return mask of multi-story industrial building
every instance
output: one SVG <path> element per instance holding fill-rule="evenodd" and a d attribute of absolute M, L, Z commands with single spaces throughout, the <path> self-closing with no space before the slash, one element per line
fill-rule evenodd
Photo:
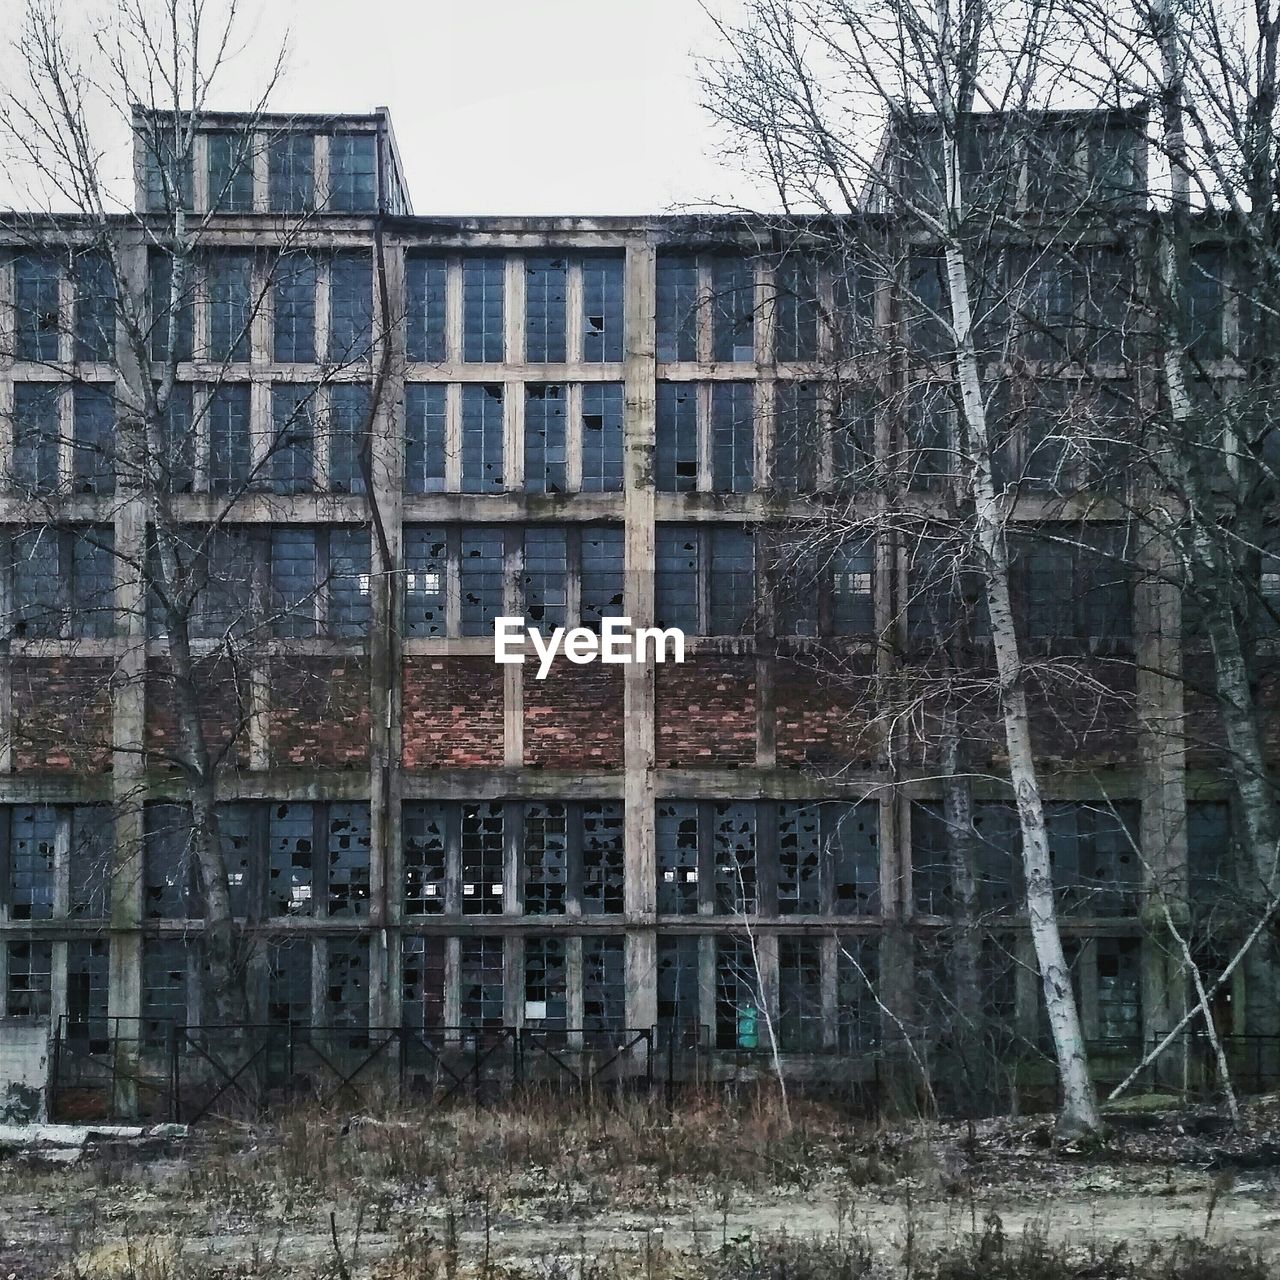
<path fill-rule="evenodd" d="M 876 710 L 912 637 L 905 553 L 887 524 L 826 552 L 798 593 L 771 566 L 772 531 L 815 510 L 873 513 L 883 498 L 850 493 L 851 455 L 889 466 L 905 430 L 888 397 L 864 416 L 840 413 L 823 380 L 841 367 L 840 315 L 884 329 L 901 319 L 887 282 L 855 297 L 847 277 L 743 218 L 413 217 L 385 111 L 368 116 L 259 118 L 213 116 L 200 123 L 185 201 L 204 226 L 189 306 L 153 337 L 181 344 L 170 489 L 177 519 L 223 524 L 192 632 L 210 649 L 201 714 L 225 762 L 218 784 L 234 907 L 257 939 L 253 998 L 263 1022 L 354 1026 L 537 1026 L 570 1034 L 640 1028 L 733 1050 L 766 1043 L 752 1010 L 767 1008 L 784 1053 L 834 1048 L 870 1058 L 885 1039 L 926 1020 L 920 941 L 945 928 L 953 904 L 938 829 L 936 768 L 910 745 L 915 725 Z M 143 1039 L 202 1019 L 200 895 L 168 747 L 175 732 L 166 638 L 130 573 L 146 544 L 123 453 L 112 451 L 113 320 L 92 285 L 91 255 L 33 249 L 33 223 L 14 221 L 0 268 L 6 330 L 0 379 L 5 641 L 0 656 L 0 990 L 8 1017 L 52 1015 L 93 1038 L 110 1018 L 140 1019 Z M 1166 589 L 1064 589 L 1080 566 L 1049 540 L 1019 566 L 1032 636 L 1095 661 L 1113 702 L 1091 690 L 1039 706 L 1058 884 L 1088 1037 L 1137 1045 L 1177 1007 L 1163 950 L 1144 933 L 1136 841 L 1156 868 L 1212 863 L 1226 842 L 1226 807 L 1210 788 L 1188 806 L 1186 762 L 1164 729 L 1181 715 L 1182 686 L 1138 671 L 1170 638 Z M 978 788 L 990 1016 L 1041 1040 L 1031 948 L 1016 915 L 1015 827 L 995 782 Z M 684 664 L 519 666 L 494 662 L 493 622 L 507 614 L 544 627 L 618 616 L 687 632 Z M 167 193 L 139 145 L 137 218 L 119 219 L 138 304 L 164 310 L 168 259 L 144 230 Z M 1108 523 L 1107 510 L 1051 491 L 1029 429 L 1006 445 L 1029 493 L 1016 519 Z M 1083 118 L 1070 122 L 1082 168 L 1099 152 Z M 862 373 L 882 388 L 893 368 Z"/>

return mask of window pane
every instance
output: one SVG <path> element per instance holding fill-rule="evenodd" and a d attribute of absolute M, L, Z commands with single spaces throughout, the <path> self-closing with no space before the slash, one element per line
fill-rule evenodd
<path fill-rule="evenodd" d="M 696 526 L 659 525 L 656 530 L 655 571 L 655 616 L 660 627 L 676 627 L 691 635 L 699 632 L 699 536 Z"/>
<path fill-rule="evenodd" d="M 252 305 L 252 257 L 247 253 L 224 253 L 211 254 L 208 262 L 207 285 L 209 304 L 209 359 L 220 362 L 247 362 L 250 353 Z"/>
<path fill-rule="evenodd" d="M 710 553 L 709 633 L 715 635 L 736 634 L 748 629 L 754 622 L 755 598 L 754 540 L 749 530 L 715 527 L 710 532 Z"/>
<path fill-rule="evenodd" d="M 305 212 L 314 208 L 315 196 L 314 165 L 314 140 L 311 134 L 287 133 L 271 140 L 269 154 L 269 201 L 271 210 L 281 212 Z"/>
<path fill-rule="evenodd" d="M 611 616 L 623 616 L 624 564 L 623 530 L 618 527 L 582 526 L 581 533 L 580 614 L 581 625 L 598 630 L 602 619 Z"/>
<path fill-rule="evenodd" d="M 112 388 L 79 384 L 73 391 L 73 432 L 72 473 L 74 490 L 78 493 L 108 494 L 114 490 L 114 449 L 115 421 Z"/>
<path fill-rule="evenodd" d="M 410 636 L 438 636 L 446 633 L 446 590 L 447 539 L 443 530 L 417 526 L 406 526 L 404 536 L 406 573 L 405 594 L 406 634 Z"/>
<path fill-rule="evenodd" d="M 443 492 L 446 482 L 446 433 L 447 389 L 444 384 L 409 383 L 405 390 L 405 488 L 408 493 Z"/>
<path fill-rule="evenodd" d="M 369 359 L 372 343 L 372 266 L 367 254 L 340 254 L 333 257 L 330 276 L 330 315 L 329 358 L 340 363 Z"/>
<path fill-rule="evenodd" d="M 620 383 L 586 384 L 582 387 L 581 469 L 582 475 L 581 488 L 583 492 L 601 492 L 620 491 L 623 487 L 624 388 Z"/>
<path fill-rule="evenodd" d="M 754 360 L 755 285 L 753 264 L 743 259 L 728 257 L 718 257 L 712 260 L 712 290 L 713 358 L 718 361 L 742 362 Z"/>
<path fill-rule="evenodd" d="M 469 362 L 500 362 L 504 355 L 504 295 L 505 261 L 497 257 L 464 258 L 462 266 L 463 310 L 463 359 Z"/>
<path fill-rule="evenodd" d="M 526 357 L 529 362 L 563 362 L 566 358 L 567 262 L 561 258 L 530 257 L 526 263 Z"/>
<path fill-rule="evenodd" d="M 250 418 L 250 387 L 246 384 L 224 384 L 215 388 L 210 397 L 208 409 L 209 453 L 209 486 L 211 493 L 234 494 L 243 491 L 249 483 L 251 471 Z"/>
<path fill-rule="evenodd" d="M 370 427 L 371 388 L 363 384 L 339 383 L 331 385 L 328 430 L 330 448 L 329 471 L 329 488 L 335 492 L 360 494 L 366 491 L 365 469 L 366 432 Z"/>
<path fill-rule="evenodd" d="M 817 266 L 811 260 L 792 255 L 779 264 L 776 276 L 776 324 L 778 360 L 811 360 L 817 357 L 817 332 L 819 308 L 817 294 Z"/>
<path fill-rule="evenodd" d="M 658 256 L 656 285 L 657 333 L 657 358 L 661 361 L 692 361 L 696 359 L 698 281 L 696 259 L 691 256 L 663 255 Z"/>
<path fill-rule="evenodd" d="M 492 635 L 494 619 L 503 613 L 503 537 L 501 529 L 481 527 L 463 528 L 461 535 L 460 577 L 461 583 L 461 630 L 463 635 Z"/>
<path fill-rule="evenodd" d="M 276 634 L 283 637 L 316 635 L 318 568 L 316 531 L 310 528 L 278 526 L 271 529 L 271 579 L 273 591 L 274 629 Z"/>
<path fill-rule="evenodd" d="M 409 360 L 439 362 L 446 358 L 447 286 L 447 263 L 445 259 L 412 254 L 405 257 L 406 286 L 406 353 Z"/>
<path fill-rule="evenodd" d="M 13 258 L 16 359 L 46 362 L 56 361 L 59 355 L 61 328 L 59 288 L 60 272 L 57 260 L 51 254 L 23 253 Z"/>
<path fill-rule="evenodd" d="M 361 213 L 374 211 L 376 206 L 377 177 L 376 164 L 376 138 L 370 134 L 344 134 L 330 137 L 330 190 L 329 207 L 331 211 Z"/>
<path fill-rule="evenodd" d="M 370 532 L 364 528 L 333 528 L 328 535 L 330 552 L 328 589 L 329 603 L 329 631 L 332 635 L 346 638 L 362 636 L 368 628 L 370 604 Z"/>
<path fill-rule="evenodd" d="M 185 264 L 181 287 L 175 293 L 173 286 L 173 259 L 167 254 L 156 252 L 150 256 L 150 287 L 151 359 L 158 361 L 168 360 L 171 349 L 174 359 L 181 361 L 191 360 L 193 355 L 194 311 L 195 284 L 190 263 Z"/>
<path fill-rule="evenodd" d="M 106 361 L 112 358 L 115 348 L 115 291 L 110 259 L 105 254 L 89 251 L 77 255 L 73 264 L 73 277 L 75 289 L 75 359 L 85 361 Z"/>
<path fill-rule="evenodd" d="M 525 615 L 529 625 L 545 633 L 566 623 L 567 585 L 567 561 L 566 532 L 563 528 L 528 527 L 524 535 L 524 568 L 523 579 Z"/>
<path fill-rule="evenodd" d="M 657 389 L 655 467 L 655 484 L 658 490 L 670 492 L 693 492 L 697 489 L 698 467 L 697 397 L 696 385 L 690 383 L 659 382 Z"/>
<path fill-rule="evenodd" d="M 504 426 L 503 387 L 499 384 L 467 384 L 462 387 L 462 491 L 471 493 L 502 492 L 504 488 L 503 459 Z"/>
<path fill-rule="evenodd" d="M 566 464 L 567 392 L 564 386 L 553 384 L 527 384 L 526 389 L 525 426 L 525 490 L 532 493 L 563 493 L 566 488 Z"/>
<path fill-rule="evenodd" d="M 587 362 L 619 361 L 623 358 L 624 290 L 624 260 L 620 258 L 602 258 L 586 257 L 582 266 L 583 294 L 583 359 Z"/>
<path fill-rule="evenodd" d="M 30 494 L 53 494 L 59 488 L 59 455 L 60 439 L 59 404 L 62 389 L 60 384 L 19 382 L 14 387 L 14 417 L 13 470 L 14 482 L 19 489 Z"/>
<path fill-rule="evenodd" d="M 716 492 L 748 492 L 754 487 L 754 384 L 744 382 L 714 383 L 712 387 L 712 489 Z"/>
<path fill-rule="evenodd" d="M 274 300 L 274 357 L 277 362 L 313 362 L 316 357 L 315 342 L 316 300 L 316 265 L 314 259 L 305 254 L 283 254 L 277 261 L 273 278 Z"/>
<path fill-rule="evenodd" d="M 273 491 L 282 494 L 302 492 L 315 487 L 315 438 L 317 385 L 277 383 L 272 388 L 273 437 L 270 464 Z"/>
<path fill-rule="evenodd" d="M 212 133 L 207 135 L 208 182 L 208 201 L 210 210 L 227 213 L 252 211 L 254 186 L 253 177 L 253 134 Z"/>

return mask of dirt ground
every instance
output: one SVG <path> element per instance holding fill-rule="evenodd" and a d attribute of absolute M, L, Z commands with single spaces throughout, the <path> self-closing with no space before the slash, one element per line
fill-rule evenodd
<path fill-rule="evenodd" d="M 1180 1239 L 1251 1254 L 1257 1269 L 1141 1272 L 1155 1275 L 1280 1276 L 1280 1103 L 1258 1104 L 1238 1134 L 1206 1113 L 1140 1113 L 1117 1119 L 1100 1147 L 1059 1147 L 1045 1119 L 954 1125 L 873 1125 L 814 1110 L 792 1119 L 758 1101 L 743 1108 L 702 1102 L 694 1118 L 633 1107 L 572 1115 L 550 1103 L 496 1113 L 368 1117 L 297 1115 L 275 1125 L 208 1126 L 180 1140 L 93 1144 L 63 1164 L 31 1150 L 12 1150 L 0 1162 L 0 1280 L 45 1277 L 333 1276 L 334 1280 L 407 1276 L 531 1277 L 777 1275 L 777 1266 L 751 1270 L 755 1241 L 823 1242 L 857 1250 L 871 1270 L 844 1269 L 832 1275 L 997 1275 L 980 1261 L 1031 1241 L 1067 1269 L 999 1271 L 1001 1276 L 1129 1276 L 1114 1259 L 1139 1259 Z M 974 1253 L 975 1271 L 946 1271 L 937 1260 L 949 1250 Z"/>

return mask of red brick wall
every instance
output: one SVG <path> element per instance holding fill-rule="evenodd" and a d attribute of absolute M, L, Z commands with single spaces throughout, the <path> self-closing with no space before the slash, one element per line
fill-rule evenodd
<path fill-rule="evenodd" d="M 221 763 L 247 765 L 249 745 L 247 719 L 250 700 L 248 673 L 234 670 L 224 657 L 220 661 L 197 662 L 202 724 L 209 749 Z M 147 750 L 161 764 L 167 752 L 170 756 L 181 753 L 183 745 L 178 733 L 172 678 L 167 662 L 155 660 L 148 662 L 147 687 Z"/>
<path fill-rule="evenodd" d="M 731 767 L 756 763 L 756 665 L 753 657 L 702 654 L 689 656 L 683 665 L 663 664 L 656 667 L 655 731 L 657 765 L 666 768 Z"/>
<path fill-rule="evenodd" d="M 407 657 L 404 664 L 403 764 L 407 769 L 500 767 L 503 763 L 503 669 L 489 657 L 429 657 Z"/>
<path fill-rule="evenodd" d="M 80 658 L 27 659 L 15 657 L 12 667 L 13 758 L 15 771 L 105 771 L 110 767 L 112 726 L 111 683 L 114 668 L 111 660 Z"/>
<path fill-rule="evenodd" d="M 529 664 L 524 667 L 524 763 L 529 766 L 562 769 L 614 769 L 623 766 L 623 679 L 620 667 L 597 664 L 578 666 L 561 659 L 555 662 L 545 680 L 537 681 Z"/>
<path fill-rule="evenodd" d="M 779 658 L 775 665 L 775 742 L 777 763 L 781 766 L 850 762 L 870 766 L 876 759 L 876 737 L 869 724 L 873 718 L 870 704 L 872 689 L 870 657 L 858 656 L 847 659 L 837 677 L 820 672 L 812 662 Z"/>
<path fill-rule="evenodd" d="M 269 734 L 271 758 L 277 765 L 311 765 L 324 767 L 367 766 L 370 754 L 369 666 L 364 659 L 291 657 L 287 660 L 273 660 L 271 667 Z"/>

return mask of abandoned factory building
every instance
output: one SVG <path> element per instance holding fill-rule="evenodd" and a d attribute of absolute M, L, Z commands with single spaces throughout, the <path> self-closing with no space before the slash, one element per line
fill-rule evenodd
<path fill-rule="evenodd" d="M 119 251 L 141 312 L 150 308 L 156 379 L 177 344 L 166 498 L 177 524 L 199 531 L 208 583 L 190 618 L 234 912 L 253 935 L 251 1007 L 262 1023 L 359 1027 L 534 1026 L 576 1037 L 657 1027 L 659 1040 L 737 1051 L 766 1045 L 766 1015 L 784 1054 L 839 1050 L 869 1059 L 902 1028 L 924 1026 L 946 1003 L 948 956 L 932 946 L 954 914 L 934 760 L 917 743 L 932 714 L 894 682 L 925 614 L 908 602 L 912 553 L 848 483 L 855 464 L 885 474 L 905 455 L 913 502 L 941 502 L 900 434 L 910 412 L 928 416 L 927 383 L 895 398 L 884 390 L 905 366 L 869 367 L 841 348 L 841 313 L 881 331 L 899 322 L 891 281 L 862 285 L 750 219 L 709 217 L 413 217 L 386 112 L 331 117 L 208 117 L 175 184 L 140 141 L 136 215 L 119 217 Z M 208 1019 L 198 956 L 206 915 L 183 802 L 171 636 L 139 578 L 148 538 L 128 457 L 114 445 L 121 361 L 109 283 L 71 221 L 14 220 L 1 258 L 0 451 L 4 641 L 0 657 L 0 1012 L 51 1019 L 94 1041 L 118 1018 L 159 1044 L 166 1026 Z M 1091 680 L 1035 708 L 1064 933 L 1089 1040 L 1132 1049 L 1167 1025 L 1182 1002 L 1142 913 L 1144 875 L 1178 866 L 1187 882 L 1220 863 L 1229 825 L 1223 793 L 1187 784 L 1205 764 L 1162 732 L 1185 712 L 1182 686 L 1139 674 L 1172 644 L 1159 591 L 1086 581 L 1077 555 L 1048 539 L 1016 566 L 1032 643 L 1081 656 Z M 1018 911 L 1017 840 L 995 733 L 973 745 L 982 849 L 982 1008 L 1003 1033 L 1046 1044 L 1031 945 Z M 684 663 L 498 665 L 493 620 L 504 614 L 543 628 L 616 616 L 686 632 Z M 1088 478 L 1039 462 L 1031 425 L 1006 443 L 1028 493 L 1013 520 L 1072 519 L 1107 537 L 1107 505 L 1077 501 Z M 784 531 L 817 512 L 868 518 L 803 565 L 780 554 Z M 199 230 L 198 253 L 175 315 L 165 209 L 175 191 Z M 1137 172 L 1141 134 L 1104 119 L 1105 149 L 1077 122 L 1078 165 L 1124 145 Z M 1249 1029 L 1242 976 L 1222 1003 L 1223 1031 Z M 1220 307 L 1221 370 L 1230 373 L 1228 308 Z M 32 244 L 41 226 L 58 227 L 58 249 Z M 918 454 L 945 471 L 936 439 Z M 1117 350 L 1105 376 L 1130 377 Z"/>

